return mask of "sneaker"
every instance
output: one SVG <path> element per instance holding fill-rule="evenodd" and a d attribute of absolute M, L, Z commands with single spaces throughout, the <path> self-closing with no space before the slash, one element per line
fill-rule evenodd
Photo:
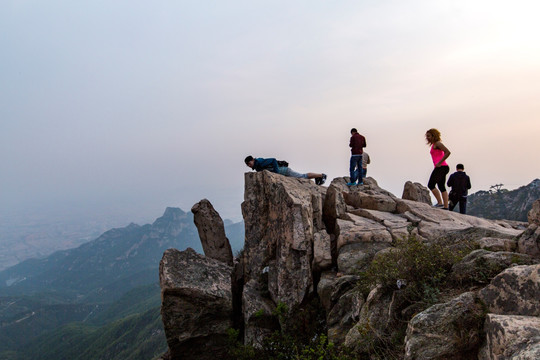
<path fill-rule="evenodd" d="M 349 182 L 348 184 L 347 182 L 347 186 L 356 186 L 356 182 Z"/>
<path fill-rule="evenodd" d="M 321 178 L 320 179 L 320 184 L 318 185 L 323 185 L 325 182 L 327 178 L 327 175 L 323 173 Z"/>
<path fill-rule="evenodd" d="M 445 206 L 442 204 L 436 204 L 432 206 L 435 208 L 442 208 Z"/>
<path fill-rule="evenodd" d="M 317 185 L 321 185 L 322 178 L 321 177 L 317 177 L 316 179 L 315 177 L 315 182 Z"/>

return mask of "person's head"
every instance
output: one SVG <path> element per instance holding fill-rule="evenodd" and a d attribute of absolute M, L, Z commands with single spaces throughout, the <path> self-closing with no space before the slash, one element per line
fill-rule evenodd
<path fill-rule="evenodd" d="M 427 131 L 425 135 L 426 136 L 426 140 L 428 145 L 434 144 L 439 141 L 441 140 L 441 135 L 440 131 L 434 128 L 432 128 Z"/>
<path fill-rule="evenodd" d="M 245 158 L 245 163 L 248 167 L 253 168 L 255 160 L 254 160 L 253 156 L 250 155 Z"/>
<path fill-rule="evenodd" d="M 352 133 L 350 134 L 353 134 L 358 133 L 358 132 L 356 128 L 352 128 L 350 132 Z"/>
<path fill-rule="evenodd" d="M 459 171 L 464 171 L 464 165 L 462 164 L 457 164 L 456 166 L 456 170 Z"/>

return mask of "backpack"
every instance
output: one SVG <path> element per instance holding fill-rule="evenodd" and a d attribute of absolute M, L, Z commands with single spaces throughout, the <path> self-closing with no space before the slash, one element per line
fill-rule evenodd
<path fill-rule="evenodd" d="M 286 161 L 282 160 L 278 160 L 277 162 L 279 167 L 288 167 L 289 165 L 290 164 Z"/>

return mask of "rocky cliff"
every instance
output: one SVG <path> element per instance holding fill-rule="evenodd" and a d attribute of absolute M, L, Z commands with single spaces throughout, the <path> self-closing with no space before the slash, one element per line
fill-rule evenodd
<path fill-rule="evenodd" d="M 163 304 L 162 313 L 170 351 L 163 357 L 171 359 L 207 359 L 227 356 L 228 350 L 224 340 L 231 328 L 235 328 L 243 344 L 255 354 L 268 348 L 266 340 L 276 332 L 292 334 L 295 339 L 310 334 L 309 324 L 318 324 L 316 339 L 324 332 L 330 342 L 349 352 L 353 358 L 391 355 L 408 359 L 435 359 L 502 358 L 507 355 L 531 360 L 540 350 L 538 319 L 540 312 L 540 259 L 539 200 L 531 213 L 527 230 L 517 228 L 515 223 L 488 220 L 433 208 L 424 202 L 421 195 L 426 191 L 417 184 L 408 184 L 403 195 L 420 201 L 401 199 L 379 187 L 374 179 L 366 178 L 364 186 L 347 187 L 347 178 L 335 178 L 328 188 L 315 185 L 311 181 L 285 177 L 264 171 L 245 174 L 245 193 L 242 208 L 245 225 L 245 248 L 231 268 L 228 260 L 213 253 L 211 257 L 196 256 L 192 251 L 166 250 L 160 267 Z"/>
<path fill-rule="evenodd" d="M 527 213 L 531 210 L 533 202 L 540 197 L 540 179 L 536 179 L 529 184 L 510 191 L 503 189 L 496 191 L 479 191 L 468 196 L 467 211 L 470 215 L 482 217 L 489 219 L 503 219 L 521 221 L 527 221 Z"/>

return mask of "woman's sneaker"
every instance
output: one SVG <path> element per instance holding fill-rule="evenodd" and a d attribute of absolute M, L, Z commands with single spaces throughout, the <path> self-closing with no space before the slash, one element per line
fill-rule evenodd
<path fill-rule="evenodd" d="M 436 204 L 432 206 L 435 208 L 442 208 L 445 206 L 442 204 Z"/>

